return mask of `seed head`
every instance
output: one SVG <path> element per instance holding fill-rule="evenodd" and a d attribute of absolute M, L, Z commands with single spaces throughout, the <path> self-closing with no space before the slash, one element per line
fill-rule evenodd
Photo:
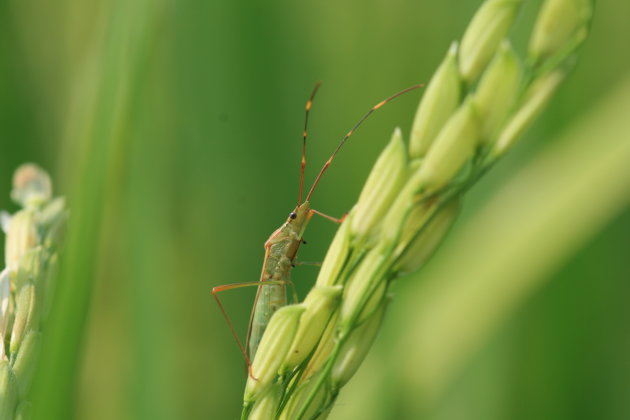
<path fill-rule="evenodd" d="M 317 391 L 313 398 L 312 402 L 301 416 L 300 418 L 309 419 L 315 418 L 315 415 L 324 404 L 328 393 L 322 388 L 315 390 L 319 376 L 317 375 L 301 383 L 289 401 L 279 418 L 279 420 L 292 420 L 297 418 L 307 400 L 311 395 L 312 391 Z M 325 413 L 321 416 L 317 417 L 326 419 Z"/>
<path fill-rule="evenodd" d="M 389 207 L 407 178 L 407 160 L 406 147 L 403 141 L 401 131 L 398 127 L 394 132 L 390 141 L 377 160 L 364 186 L 357 203 L 353 209 L 352 232 L 355 237 L 369 239 L 368 234 L 374 239 L 379 229 L 377 227 Z"/>
<path fill-rule="evenodd" d="M 505 37 L 511 26 L 521 4 L 523 0 L 488 0 L 479 9 L 466 30 L 461 42 L 459 63 L 463 78 L 469 83 L 475 80 L 481 73 L 494 55 L 498 46 Z"/>
<path fill-rule="evenodd" d="M 12 216 L 8 227 L 8 231 L 6 236 L 5 257 L 6 266 L 11 269 L 15 269 L 17 267 L 21 257 L 30 249 L 36 246 L 38 241 L 37 229 L 34 212 L 27 209 L 19 211 Z"/>
<path fill-rule="evenodd" d="M 307 380 L 320 372 L 322 367 L 331 353 L 336 342 L 337 321 L 339 317 L 339 311 L 335 311 L 332 316 L 331 319 L 325 329 L 317 346 L 304 371 L 303 379 Z"/>
<path fill-rule="evenodd" d="M 342 286 L 317 286 L 309 292 L 302 305 L 306 308 L 300 318 L 299 325 L 292 345 L 280 369 L 280 374 L 290 371 L 304 361 L 307 356 L 311 353 L 319 341 L 334 311 L 337 309 L 342 290 Z"/>
<path fill-rule="evenodd" d="M 36 164 L 28 163 L 21 166 L 15 171 L 13 179 L 13 190 L 11 194 L 12 199 L 26 208 L 37 207 L 51 198 L 52 194 L 52 184 L 49 175 Z"/>
<path fill-rule="evenodd" d="M 411 132 L 409 150 L 409 155 L 413 160 L 424 156 L 442 127 L 459 105 L 461 97 L 462 82 L 459 72 L 457 60 L 458 44 L 453 43 L 442 63 L 433 76 L 422 98 L 415 116 Z"/>
<path fill-rule="evenodd" d="M 395 271 L 399 273 L 410 273 L 418 270 L 431 256 L 443 239 L 455 220 L 460 211 L 461 206 L 458 199 L 453 199 L 451 203 L 438 210 L 434 217 L 424 226 L 418 231 L 404 249 L 395 265 Z"/>
<path fill-rule="evenodd" d="M 523 102 L 502 131 L 494 148 L 493 154 L 500 155 L 504 153 L 531 123 L 536 116 L 541 112 L 565 76 L 565 71 L 561 70 L 555 70 L 544 75 L 535 80 L 526 92 Z"/>
<path fill-rule="evenodd" d="M 35 371 L 37 357 L 39 352 L 40 332 L 31 329 L 24 338 L 22 345 L 13 365 L 13 370 L 18 380 L 19 389 L 21 394 L 25 393 Z"/>
<path fill-rule="evenodd" d="M 354 323 L 359 323 L 373 312 L 382 299 L 385 289 L 386 282 L 384 278 L 385 271 L 387 270 L 386 258 L 384 254 L 382 245 L 370 251 L 361 262 L 359 266 L 349 280 L 345 288 L 341 310 L 340 327 L 342 333 L 348 331 Z M 358 316 L 358 320 L 354 318 Z"/>
<path fill-rule="evenodd" d="M 474 96 L 475 103 L 481 125 L 481 142 L 487 142 L 493 141 L 500 127 L 504 122 L 515 101 L 521 79 L 521 70 L 519 60 L 507 39 L 502 44 L 493 60 L 482 76 Z"/>
<path fill-rule="evenodd" d="M 567 49 L 572 50 L 585 39 L 588 32 L 593 12 L 593 0 L 546 0 L 542 6 L 532 34 L 529 47 L 530 56 L 536 63 L 556 55 Z"/>
<path fill-rule="evenodd" d="M 5 268 L 0 274 L 0 360 L 6 360 L 5 341 L 6 330 L 10 318 L 9 311 L 11 294 L 10 293 L 10 272 L 8 268 Z"/>
<path fill-rule="evenodd" d="M 38 312 L 37 314 L 38 305 L 35 287 L 32 283 L 27 283 L 21 287 L 18 291 L 16 299 L 15 317 L 11 334 L 10 349 L 11 353 L 17 353 L 21 345 L 26 332 L 32 329 L 37 320 Z"/>
<path fill-rule="evenodd" d="M 316 286 L 333 286 L 347 258 L 350 247 L 350 227 L 352 223 L 353 215 L 349 214 L 338 230 L 328 250 L 316 281 Z"/>
<path fill-rule="evenodd" d="M 472 100 L 466 100 L 448 121 L 434 142 L 420 168 L 410 181 L 434 191 L 446 185 L 466 162 L 471 158 L 480 138 L 480 128 L 476 112 Z"/>
<path fill-rule="evenodd" d="M 275 384 L 268 388 L 266 392 L 256 401 L 248 418 L 250 420 L 266 420 L 274 418 L 278 408 L 282 391 L 282 386 Z"/>
<path fill-rule="evenodd" d="M 339 355 L 333 367 L 331 376 L 334 389 L 338 389 L 344 386 L 347 382 L 354 374 L 366 356 L 377 334 L 386 309 L 386 305 L 380 305 L 378 309 L 371 314 L 368 319 L 351 332 L 349 336 L 341 348 Z"/>
<path fill-rule="evenodd" d="M 276 311 L 272 317 L 259 345 L 257 352 L 252 364 L 252 372 L 253 376 L 248 376 L 245 390 L 244 401 L 246 404 L 254 401 L 266 391 L 276 377 L 278 370 L 291 346 L 295 336 L 301 315 L 306 309 L 304 305 L 291 305 L 283 307 Z"/>
<path fill-rule="evenodd" d="M 0 404 L 0 418 L 7 419 L 13 418 L 19 395 L 17 380 L 12 368 L 7 360 L 0 360 L 0 388 L 3 392 Z"/>

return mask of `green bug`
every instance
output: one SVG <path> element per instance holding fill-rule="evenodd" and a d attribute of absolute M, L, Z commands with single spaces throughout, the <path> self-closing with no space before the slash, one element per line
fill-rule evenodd
<path fill-rule="evenodd" d="M 291 270 L 296 264 L 296 258 L 300 245 L 304 243 L 303 234 L 313 215 L 317 214 L 337 223 L 342 223 L 343 217 L 339 219 L 324 214 L 310 207 L 310 198 L 322 176 L 346 141 L 370 114 L 388 102 L 405 93 L 422 86 L 415 85 L 399 92 L 378 103 L 367 112 L 342 139 L 335 150 L 320 170 L 304 201 L 302 201 L 304 181 L 304 172 L 306 164 L 306 148 L 308 117 L 313 100 L 320 86 L 319 81 L 315 86 L 306 104 L 299 192 L 298 203 L 287 219 L 277 230 L 273 232 L 264 244 L 265 254 L 261 273 L 259 281 L 228 284 L 214 287 L 212 292 L 249 368 L 249 374 L 253 377 L 251 370 L 251 363 L 255 356 L 258 346 L 271 317 L 276 310 L 283 306 L 287 305 L 287 285 L 293 285 L 290 279 Z M 257 285 L 258 289 L 251 314 L 245 347 L 241 342 L 217 294 L 227 290 Z M 294 302 L 298 300 L 294 290 L 293 291 Z"/>

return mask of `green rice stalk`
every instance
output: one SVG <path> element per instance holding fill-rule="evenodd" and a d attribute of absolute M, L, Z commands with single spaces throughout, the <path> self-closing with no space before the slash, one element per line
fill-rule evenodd
<path fill-rule="evenodd" d="M 0 275 L 0 419 L 26 419 L 30 406 L 27 396 L 37 364 L 40 342 L 41 328 L 47 314 L 54 285 L 57 259 L 67 215 L 63 198 L 52 198 L 52 186 L 48 174 L 34 164 L 24 164 L 16 170 L 13 180 L 13 190 L 11 196 L 22 208 L 12 215 L 2 211 L 2 228 L 6 234 L 5 257 L 6 266 Z"/>
<path fill-rule="evenodd" d="M 592 2 L 587 0 L 545 0 L 534 26 L 527 58 L 521 60 L 506 37 L 518 12 L 521 0 L 487 0 L 473 18 L 460 43 L 453 44 L 429 84 L 416 113 L 408 146 L 403 140 L 403 133 L 398 128 L 376 163 L 355 205 L 338 231 L 325 258 L 315 286 L 303 304 L 283 308 L 273 316 L 263 339 L 253 364 L 253 377 L 248 377 L 242 418 L 323 419 L 327 417 L 340 390 L 358 369 L 378 331 L 389 301 L 388 288 L 397 277 L 421 268 L 442 240 L 458 215 L 466 191 L 502 157 L 544 108 L 572 67 L 576 50 L 586 38 L 593 10 Z"/>

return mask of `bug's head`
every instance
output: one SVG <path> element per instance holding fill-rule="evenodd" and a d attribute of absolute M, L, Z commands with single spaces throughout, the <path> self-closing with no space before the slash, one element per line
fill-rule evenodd
<path fill-rule="evenodd" d="M 301 224 L 310 217 L 310 203 L 307 201 L 298 206 L 290 213 L 288 217 L 287 222 L 292 223 Z"/>

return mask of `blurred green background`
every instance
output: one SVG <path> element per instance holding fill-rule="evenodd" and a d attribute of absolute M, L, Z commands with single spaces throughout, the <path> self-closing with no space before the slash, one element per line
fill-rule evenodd
<path fill-rule="evenodd" d="M 429 1 L 261 2 L 136 0 L 38 2 L 25 0 L 0 2 L 0 128 L 0 208 L 15 210 L 8 198 L 11 173 L 21 162 L 34 161 L 51 171 L 58 193 L 69 196 L 72 213 L 57 310 L 36 390 L 47 395 L 54 413 L 72 413 L 79 419 L 236 419 L 239 415 L 244 373 L 240 354 L 209 292 L 214 285 L 258 279 L 265 238 L 283 221 L 296 202 L 304 103 L 316 80 L 324 82 L 312 111 L 307 171 L 307 185 L 343 135 L 362 114 L 384 97 L 418 82 L 427 82 L 452 41 L 459 38 L 480 1 Z M 630 143 L 630 51 L 626 46 L 630 2 L 604 2 L 597 7 L 591 35 L 581 52 L 579 65 L 542 117 L 504 161 L 469 194 L 464 213 L 429 268 L 400 282 L 385 327 L 364 367 L 341 396 L 332 418 L 392 419 L 626 419 L 630 412 L 630 263 L 630 172 L 618 162 Z M 407 134 L 420 94 L 413 92 L 382 109 L 357 132 L 321 182 L 312 200 L 315 209 L 339 216 L 351 207 L 373 162 L 396 125 Z M 301 260 L 321 260 L 336 226 L 315 219 L 306 234 L 309 245 L 301 249 Z M 244 332 L 255 290 L 224 292 L 226 304 L 238 330 Z M 512 38 L 523 52 L 539 1 L 525 3 Z M 299 266 L 292 275 L 302 294 L 313 282 L 317 269 Z"/>

